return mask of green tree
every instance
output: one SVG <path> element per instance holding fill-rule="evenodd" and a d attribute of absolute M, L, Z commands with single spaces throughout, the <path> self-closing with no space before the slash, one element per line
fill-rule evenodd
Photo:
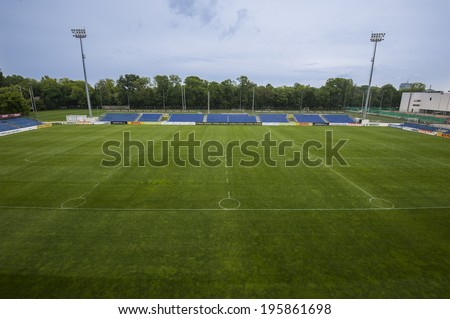
<path fill-rule="evenodd" d="M 353 88 L 354 87 L 352 79 L 338 78 L 331 78 L 326 81 L 326 85 L 322 88 L 329 94 L 328 107 L 331 109 L 341 109 L 348 105 L 348 100 L 352 94 Z"/>
<path fill-rule="evenodd" d="M 382 86 L 381 90 L 382 96 L 380 103 L 380 107 L 381 109 L 385 108 L 390 109 L 392 108 L 393 103 L 400 102 L 398 99 L 400 97 L 401 99 L 401 93 L 400 95 L 398 91 L 393 85 L 389 84 L 385 84 L 387 85 Z"/>
<path fill-rule="evenodd" d="M 73 81 L 71 84 L 71 91 L 69 97 L 71 104 L 66 106 L 80 106 L 85 107 L 87 106 L 87 102 L 85 85 L 84 81 Z M 91 86 L 89 89 L 89 94 L 92 101 L 92 99 L 94 90 Z"/>
<path fill-rule="evenodd" d="M 172 108 L 180 108 L 181 106 L 181 84 L 182 80 L 181 79 L 178 75 L 172 75 L 174 74 L 168 76 L 169 82 L 167 98 L 167 105 Z"/>
<path fill-rule="evenodd" d="M 45 108 L 50 109 L 60 108 L 59 107 L 64 104 L 64 97 L 61 86 L 56 79 L 51 78 L 45 75 L 41 80 L 41 97 L 45 106 Z"/>
<path fill-rule="evenodd" d="M 23 76 L 17 75 L 9 75 L 4 78 L 4 86 L 21 85 L 22 85 L 25 79 L 25 78 L 21 77 Z"/>
<path fill-rule="evenodd" d="M 236 79 L 238 83 L 239 105 L 240 108 L 250 108 L 251 106 L 253 87 L 257 86 L 256 85 L 255 83 L 251 82 L 247 76 L 242 75 Z"/>
<path fill-rule="evenodd" d="M 28 115 L 29 113 L 30 106 L 28 102 L 23 96 L 18 85 L 14 86 L 4 87 L 0 88 L 0 114 L 23 113 L 21 114 Z"/>
<path fill-rule="evenodd" d="M 196 76 L 189 76 L 185 79 L 186 95 L 186 104 L 188 108 L 206 108 L 207 104 L 207 90 L 208 82 Z"/>
<path fill-rule="evenodd" d="M 171 87 L 171 84 L 168 76 L 166 75 L 157 75 L 153 78 L 156 84 L 156 95 L 155 100 L 158 105 L 162 106 L 163 109 L 167 108 L 166 107 L 168 96 L 169 91 L 169 87 Z"/>
<path fill-rule="evenodd" d="M 101 106 L 105 105 L 109 105 L 109 106 L 118 104 L 118 90 L 115 81 L 111 79 L 106 78 L 98 81 L 95 85 L 95 93 L 94 95 L 96 104 Z"/>
<path fill-rule="evenodd" d="M 236 88 L 235 83 L 230 79 L 229 79 L 222 81 L 220 84 L 221 88 L 221 92 L 220 101 L 223 108 L 230 109 L 239 106 L 239 95 Z"/>
<path fill-rule="evenodd" d="M 279 109 L 288 109 L 289 107 L 289 99 L 288 88 L 285 86 L 281 86 L 283 87 L 278 87 L 274 88 L 273 93 L 273 107 Z"/>
<path fill-rule="evenodd" d="M 424 92 L 426 89 L 426 85 L 424 83 L 418 82 L 414 82 L 412 85 L 412 89 L 410 89 L 414 92 Z"/>
<path fill-rule="evenodd" d="M 222 108 L 222 104 L 220 99 L 222 92 L 220 83 L 214 81 L 208 83 L 208 90 L 210 93 L 210 105 L 211 109 L 215 109 Z"/>
<path fill-rule="evenodd" d="M 150 82 L 149 78 L 143 77 L 133 74 L 126 74 L 120 77 L 117 81 L 118 95 L 119 99 L 119 103 L 135 107 L 144 106 L 148 92 L 146 91 L 149 87 Z"/>
<path fill-rule="evenodd" d="M 298 83 L 295 83 L 293 88 L 294 104 L 294 109 L 303 110 L 307 109 L 312 108 L 318 103 L 316 103 L 315 90 L 317 90 L 318 89 L 312 87 L 308 85 L 309 86 L 302 85 Z"/>
<path fill-rule="evenodd" d="M 4 76 L 0 68 L 0 87 L 3 87 L 4 85 Z"/>

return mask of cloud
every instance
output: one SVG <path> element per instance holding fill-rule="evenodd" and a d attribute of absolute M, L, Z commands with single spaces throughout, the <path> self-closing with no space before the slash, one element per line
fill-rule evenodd
<path fill-rule="evenodd" d="M 174 12 L 179 15 L 191 18 L 198 18 L 203 25 L 209 24 L 213 18 L 217 15 L 217 0 L 169 0 L 169 8 Z"/>
<path fill-rule="evenodd" d="M 276 5 L 270 0 L 137 0 L 131 1 L 119 0 L 77 1 L 46 0 L 47 6 L 28 1 L 0 1 L 0 12 L 8 12 L 0 21 L 0 28 L 9 32 L 0 32 L 0 41 L 6 45 L 0 46 L 0 66 L 5 74 L 20 74 L 24 76 L 38 78 L 46 74 L 56 77 L 82 78 L 79 45 L 71 36 L 70 28 L 85 25 L 89 36 L 83 44 L 87 57 L 88 79 L 93 82 L 106 77 L 117 78 L 120 74 L 133 73 L 148 76 L 159 74 L 197 75 L 208 80 L 221 80 L 245 74 L 254 82 L 278 85 L 298 83 L 321 86 L 329 77 L 350 76 L 357 84 L 365 84 L 368 80 L 374 46 L 369 40 L 371 31 L 386 32 L 386 37 L 377 50 L 374 78 L 374 85 L 391 83 L 396 86 L 407 79 L 433 85 L 435 89 L 450 90 L 447 62 L 450 54 L 450 44 L 445 39 L 447 30 L 442 23 L 450 9 L 450 0 L 432 0 L 434 5 L 418 0 L 378 0 L 343 0 L 339 1 L 285 0 Z"/>
<path fill-rule="evenodd" d="M 184 15 L 191 17 L 194 16 L 195 10 L 195 0 L 170 0 L 169 3 L 169 7 L 177 13 L 177 14 Z"/>
<path fill-rule="evenodd" d="M 236 22 L 231 25 L 225 30 L 222 33 L 221 38 L 225 38 L 233 36 L 240 28 L 248 16 L 248 10 L 246 9 L 242 9 L 238 11 L 237 12 L 237 18 Z"/>

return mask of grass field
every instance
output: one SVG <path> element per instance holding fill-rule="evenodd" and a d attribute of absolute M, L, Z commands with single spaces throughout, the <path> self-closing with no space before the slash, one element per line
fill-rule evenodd
<path fill-rule="evenodd" d="M 326 127 L 172 126 L 60 126 L 7 136 L 0 138 L 0 298 L 340 298 L 450 298 L 450 140 L 387 128 L 334 127 L 334 139 L 349 139 L 341 153 L 349 165 L 283 167 L 283 157 L 276 157 L 278 167 L 263 165 L 246 169 L 236 164 L 243 158 L 236 156 L 232 167 L 191 167 L 178 167 L 172 163 L 166 167 L 137 167 L 137 152 L 133 151 L 132 167 L 102 167 L 102 144 L 107 140 L 121 140 L 124 129 L 136 140 L 169 140 L 177 130 L 184 139 L 192 131 L 201 141 L 260 140 L 269 129 L 276 141 L 293 140 L 298 147 L 308 140 L 324 141 Z M 322 157 L 324 152 L 317 150 L 312 155 Z"/>
<path fill-rule="evenodd" d="M 66 115 L 84 115 L 88 116 L 89 114 L 88 109 L 67 109 L 65 110 L 52 110 L 40 111 L 36 113 L 38 114 L 31 113 L 29 117 L 37 119 L 40 121 L 66 121 Z M 97 117 L 103 115 L 106 111 L 96 107 L 92 107 L 92 116 Z"/>

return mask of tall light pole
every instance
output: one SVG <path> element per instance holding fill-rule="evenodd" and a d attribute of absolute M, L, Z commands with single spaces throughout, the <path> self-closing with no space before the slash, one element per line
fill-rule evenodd
<path fill-rule="evenodd" d="M 252 99 L 252 110 L 254 116 L 255 110 L 255 86 L 253 86 Z"/>
<path fill-rule="evenodd" d="M 186 110 L 186 100 L 185 83 L 183 82 L 181 82 L 181 90 L 182 106 L 182 110 Z"/>
<path fill-rule="evenodd" d="M 372 63 L 370 75 L 369 82 L 366 99 L 362 118 L 366 120 L 367 115 L 371 86 L 372 78 L 374 67 L 375 58 L 377 46 L 377 43 L 383 41 L 384 39 L 385 33 L 372 33 L 370 41 L 375 43 L 374 47 L 374 51 L 372 61 Z"/>
<path fill-rule="evenodd" d="M 92 118 L 92 114 L 90 98 L 86 72 L 85 63 L 85 56 L 83 50 L 82 39 L 87 37 L 86 33 L 85 28 L 81 28 L 79 29 L 71 29 L 72 32 L 74 37 L 79 39 L 80 41 L 82 60 L 83 67 L 85 82 L 85 87 L 89 112 L 89 117 Z"/>

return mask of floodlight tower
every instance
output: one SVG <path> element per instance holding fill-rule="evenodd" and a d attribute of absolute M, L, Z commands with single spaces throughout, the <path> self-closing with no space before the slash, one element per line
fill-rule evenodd
<path fill-rule="evenodd" d="M 185 85 L 184 81 L 182 82 L 181 83 L 181 90 L 182 106 L 182 110 L 186 110 L 186 98 Z"/>
<path fill-rule="evenodd" d="M 90 98 L 86 72 L 85 63 L 85 56 L 83 50 L 82 39 L 87 37 L 86 33 L 85 28 L 81 28 L 79 29 L 71 29 L 72 32 L 74 37 L 79 39 L 80 41 L 82 59 L 83 69 L 84 72 L 85 86 L 86 93 L 88 106 L 89 112 L 89 117 L 92 118 L 92 114 Z"/>
<path fill-rule="evenodd" d="M 372 61 L 371 60 L 372 63 L 370 75 L 368 88 L 363 113 L 361 118 L 366 119 L 367 114 L 368 110 L 368 105 L 369 103 L 371 86 L 372 78 L 374 67 L 375 58 L 377 46 L 377 43 L 383 41 L 385 36 L 385 33 L 372 33 L 370 41 L 375 43 L 374 46 L 374 51 Z"/>

